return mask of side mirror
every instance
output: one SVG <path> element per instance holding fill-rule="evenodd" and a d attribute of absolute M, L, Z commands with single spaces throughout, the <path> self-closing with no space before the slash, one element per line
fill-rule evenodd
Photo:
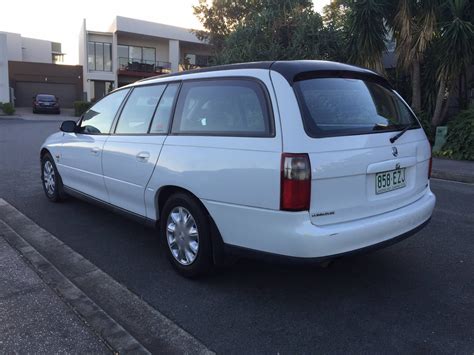
<path fill-rule="evenodd" d="M 60 129 L 63 132 L 68 133 L 72 133 L 76 132 L 76 122 L 71 120 L 70 121 L 66 121 L 62 122 Z"/>

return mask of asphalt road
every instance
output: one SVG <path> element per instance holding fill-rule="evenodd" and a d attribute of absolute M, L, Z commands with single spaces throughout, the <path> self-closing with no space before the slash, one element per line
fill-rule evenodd
<path fill-rule="evenodd" d="M 398 244 L 376 252 L 341 259 L 326 270 L 316 266 L 298 266 L 280 265 L 244 260 L 205 279 L 194 281 L 181 278 L 173 271 L 159 245 L 155 231 L 95 206 L 73 199 L 61 204 L 49 203 L 43 195 L 39 177 L 39 146 L 47 135 L 57 129 L 59 122 L 37 122 L 0 119 L 0 196 L 141 297 L 218 353 L 360 353 L 364 352 L 415 353 L 474 353 L 474 186 L 432 179 L 432 188 L 438 200 L 431 223 L 418 234 Z"/>

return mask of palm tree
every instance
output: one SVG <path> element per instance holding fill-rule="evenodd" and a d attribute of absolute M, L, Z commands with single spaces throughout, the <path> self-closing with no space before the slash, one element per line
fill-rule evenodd
<path fill-rule="evenodd" d="M 437 79 L 438 83 L 438 92 L 436 100 L 435 110 L 432 119 L 432 125 L 436 126 L 442 123 L 447 106 L 450 94 L 456 79 L 459 75 L 467 70 L 468 66 L 472 64 L 473 58 L 474 28 L 469 15 L 469 3 L 465 0 L 448 0 L 445 4 L 440 30 L 439 46 L 441 53 Z"/>
<path fill-rule="evenodd" d="M 414 111 L 418 113 L 421 111 L 421 77 L 420 66 L 423 61 L 425 53 L 434 36 L 436 27 L 436 10 L 439 0 L 425 0 L 415 2 L 411 0 L 400 0 L 396 8 L 396 12 L 394 16 L 388 18 L 393 18 L 393 22 L 390 23 L 394 30 L 396 42 L 397 63 L 401 69 L 410 73 L 412 86 L 412 96 L 411 105 Z"/>
<path fill-rule="evenodd" d="M 349 62 L 375 70 L 379 73 L 384 74 L 384 69 L 382 61 L 382 56 L 386 49 L 386 45 L 387 29 L 385 25 L 384 14 L 387 4 L 385 1 L 377 0 L 366 0 L 353 3 L 349 12 L 348 24 L 349 30 L 348 37 Z"/>

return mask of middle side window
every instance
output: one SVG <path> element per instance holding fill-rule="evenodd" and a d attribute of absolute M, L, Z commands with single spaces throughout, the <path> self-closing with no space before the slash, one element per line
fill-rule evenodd
<path fill-rule="evenodd" d="M 128 99 L 122 111 L 115 132 L 117 134 L 147 134 L 150 124 L 157 105 L 165 89 L 166 85 L 151 85 L 147 86 L 135 87 Z"/>

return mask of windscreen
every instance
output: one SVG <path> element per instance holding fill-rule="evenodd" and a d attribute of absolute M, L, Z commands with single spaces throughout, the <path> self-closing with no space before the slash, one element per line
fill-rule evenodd
<path fill-rule="evenodd" d="M 392 90 L 374 82 L 349 78 L 316 78 L 296 82 L 294 86 L 301 108 L 306 131 L 311 137 L 337 136 L 401 130 L 407 126 L 419 127 L 418 122 L 406 105 Z"/>

